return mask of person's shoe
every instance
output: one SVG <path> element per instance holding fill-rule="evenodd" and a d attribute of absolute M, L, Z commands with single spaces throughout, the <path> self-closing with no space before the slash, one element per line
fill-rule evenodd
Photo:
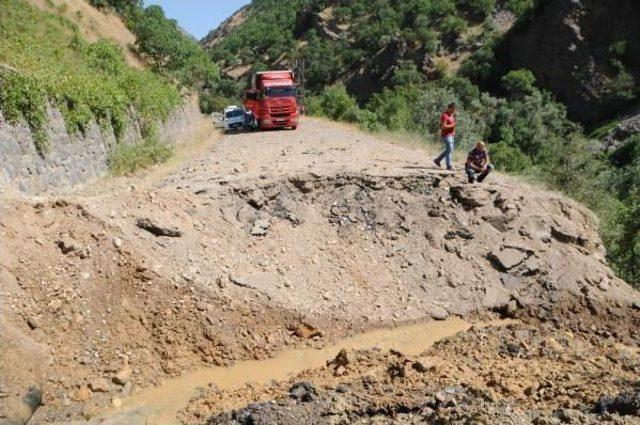
<path fill-rule="evenodd" d="M 452 166 L 448 166 L 447 169 L 449 171 L 455 171 L 453 167 Z"/>
<path fill-rule="evenodd" d="M 479 177 L 477 180 L 478 183 L 482 183 L 485 179 L 485 177 Z"/>
<path fill-rule="evenodd" d="M 438 168 L 441 168 L 441 163 L 436 159 L 434 159 L 433 162 Z"/>
<path fill-rule="evenodd" d="M 469 184 L 474 184 L 475 182 L 475 178 L 473 177 L 469 177 L 468 180 Z M 478 181 L 480 181 L 479 179 Z"/>

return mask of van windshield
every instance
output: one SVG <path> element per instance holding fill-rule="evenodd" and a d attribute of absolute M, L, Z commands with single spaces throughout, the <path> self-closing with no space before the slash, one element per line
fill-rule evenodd
<path fill-rule="evenodd" d="M 272 87 L 264 89 L 264 95 L 267 97 L 296 97 L 296 91 L 294 87 L 288 86 L 290 87 Z"/>
<path fill-rule="evenodd" d="M 226 118 L 233 118 L 240 117 L 244 115 L 244 111 L 240 109 L 236 109 L 236 110 L 229 111 L 225 114 Z"/>

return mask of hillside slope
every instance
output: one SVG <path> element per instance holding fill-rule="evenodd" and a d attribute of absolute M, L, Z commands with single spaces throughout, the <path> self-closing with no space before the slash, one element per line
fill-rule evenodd
<path fill-rule="evenodd" d="M 568 108 L 571 117 L 581 122 L 592 124 L 616 117 L 629 106 L 640 103 L 637 84 L 640 80 L 640 36 L 637 25 L 640 18 L 640 4 L 634 0 L 620 1 L 600 1 L 592 0 L 577 2 L 564 0 L 546 2 L 529 19 L 508 35 L 503 48 L 498 51 L 499 61 L 505 61 L 511 69 L 526 68 L 532 70 L 541 84 L 553 91 Z"/>
<path fill-rule="evenodd" d="M 126 412 L 108 410 L 149 386 L 201 366 L 228 365 L 241 359 L 264 359 L 290 347 L 319 347 L 348 335 L 380 327 L 458 316 L 472 320 L 476 315 L 500 312 L 527 320 L 542 321 L 559 330 L 574 329 L 583 336 L 627 343 L 637 340 L 638 294 L 608 269 L 593 215 L 576 203 L 500 175 L 479 186 L 467 186 L 462 175 L 434 169 L 423 151 L 392 145 L 348 127 L 307 118 L 298 132 L 249 133 L 229 136 L 150 189 L 113 191 L 51 199 L 3 201 L 0 205 L 2 300 L 2 347 L 17 347 L 3 353 L 3 414 L 19 419 L 25 394 L 35 391 L 45 399 L 30 423 L 48 423 L 109 413 L 131 424 Z M 148 409 L 129 413 L 152 415 L 157 403 L 151 401 Z"/>
<path fill-rule="evenodd" d="M 417 1 L 372 3 L 360 1 L 345 3 L 339 1 L 321 2 L 295 1 L 288 5 L 266 0 L 257 0 L 239 11 L 200 42 L 221 65 L 227 74 L 236 78 L 245 78 L 251 68 L 273 67 L 296 68 L 306 89 L 319 92 L 325 85 L 340 81 L 345 82 L 351 94 L 365 101 L 375 92 L 395 83 L 397 78 L 408 73 L 413 78 L 437 79 L 442 73 L 454 72 L 469 54 L 480 48 L 487 39 L 508 29 L 516 18 L 508 8 L 493 6 L 493 2 L 468 4 L 445 1 L 423 4 Z"/>
<path fill-rule="evenodd" d="M 76 23 L 80 29 L 84 38 L 91 42 L 95 42 L 104 39 L 113 41 L 122 48 L 129 65 L 143 70 L 146 66 L 144 61 L 131 51 L 131 47 L 135 45 L 136 37 L 127 27 L 122 21 L 120 17 L 112 13 L 104 11 L 100 11 L 88 4 L 86 0 L 26 0 L 31 4 L 45 11 L 58 14 Z"/>

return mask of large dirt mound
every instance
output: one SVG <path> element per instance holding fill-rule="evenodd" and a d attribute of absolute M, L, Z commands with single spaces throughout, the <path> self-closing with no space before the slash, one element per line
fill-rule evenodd
<path fill-rule="evenodd" d="M 528 314 L 550 321 L 554 311 L 574 309 L 576 317 L 605 314 L 616 309 L 624 311 L 638 300 L 638 295 L 608 269 L 592 215 L 582 207 L 563 198 L 496 175 L 479 187 L 464 184 L 462 175 L 433 169 L 426 153 L 388 144 L 348 128 L 308 119 L 299 132 L 274 132 L 228 136 L 206 154 L 151 188 L 68 196 L 64 199 L 4 201 L 0 207 L 3 351 L 2 394 L 7 409 L 22 409 L 23 413 L 4 413 L 23 418 L 42 403 L 24 404 L 25 394 L 41 394 L 44 406 L 38 409 L 32 423 L 91 416 L 104 407 L 165 378 L 205 365 L 225 365 L 240 359 L 264 358 L 287 345 L 317 345 L 369 328 L 490 311 L 511 315 Z"/>

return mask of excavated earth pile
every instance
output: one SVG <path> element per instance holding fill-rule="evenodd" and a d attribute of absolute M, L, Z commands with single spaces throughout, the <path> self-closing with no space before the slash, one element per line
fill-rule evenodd
<path fill-rule="evenodd" d="M 88 188 L 76 194 L 35 199 L 5 199 L 0 206 L 0 229 L 2 296 L 2 415 L 16 423 L 47 423 L 86 420 L 119 408 L 124 400 L 185 372 L 209 366 L 225 366 L 245 359 L 264 359 L 291 347 L 321 347 L 346 336 L 381 327 L 461 316 L 470 320 L 493 314 L 519 319 L 509 327 L 477 329 L 441 343 L 425 354 L 438 360 L 421 367 L 401 353 L 349 352 L 342 383 L 334 380 L 330 367 L 305 373 L 302 380 L 314 381 L 311 398 L 287 396 L 291 381 L 232 394 L 212 388 L 193 401 L 180 417 L 187 422 L 217 423 L 415 423 L 425 418 L 437 423 L 467 423 L 480 410 L 487 414 L 485 423 L 499 423 L 503 414 L 512 415 L 513 423 L 556 423 L 555 407 L 578 412 L 586 424 L 595 413 L 583 411 L 602 396 L 614 397 L 632 389 L 638 370 L 638 294 L 609 270 L 593 214 L 570 200 L 498 175 L 481 185 L 466 185 L 461 174 L 432 169 L 427 153 L 382 142 L 349 128 L 308 118 L 299 131 L 229 135 L 202 158 L 191 160 L 178 172 L 148 187 L 131 186 L 130 190 Z M 252 401 L 266 401 L 272 397 L 279 402 L 249 407 L 250 413 L 223 413 Z M 566 403 L 547 396 L 560 389 L 570 394 Z M 289 411 L 298 422 L 274 419 Z M 566 381 L 560 378 L 563 368 L 576 369 Z M 216 403 L 223 396 L 233 403 Z M 517 370 L 528 378 L 515 379 Z"/>

